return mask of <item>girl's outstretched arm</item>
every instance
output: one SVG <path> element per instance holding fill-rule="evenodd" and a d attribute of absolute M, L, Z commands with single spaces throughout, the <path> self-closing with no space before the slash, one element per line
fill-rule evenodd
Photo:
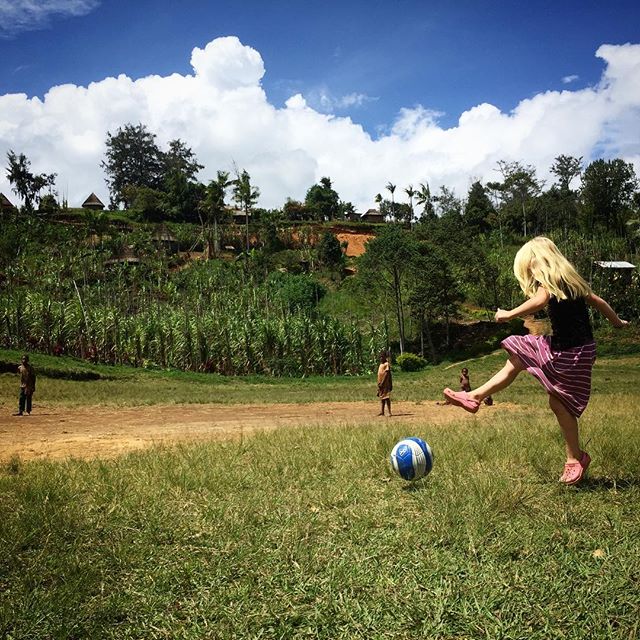
<path fill-rule="evenodd" d="M 626 326 L 629 321 L 622 320 L 605 300 L 592 293 L 586 297 L 587 303 L 598 311 L 607 318 L 607 319 L 614 327 L 619 328 Z"/>
<path fill-rule="evenodd" d="M 544 287 L 540 286 L 535 295 L 516 308 L 510 311 L 498 309 L 495 315 L 495 322 L 506 322 L 514 318 L 522 316 L 530 315 L 544 308 L 547 304 L 549 300 L 549 293 Z"/>

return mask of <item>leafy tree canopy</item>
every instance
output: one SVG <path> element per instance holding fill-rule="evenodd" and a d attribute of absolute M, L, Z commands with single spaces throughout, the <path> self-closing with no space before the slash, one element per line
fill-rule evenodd
<path fill-rule="evenodd" d="M 44 188 L 49 187 L 51 196 L 51 190 L 54 185 L 57 174 L 35 174 L 30 170 L 31 164 L 27 157 L 23 154 L 17 154 L 12 150 L 7 152 L 8 165 L 6 173 L 7 178 L 12 186 L 12 191 L 22 199 L 24 204 L 24 210 L 28 213 L 34 212 L 34 204 L 40 201 L 40 193 Z"/>
<path fill-rule="evenodd" d="M 340 205 L 340 200 L 337 192 L 333 189 L 331 181 L 329 177 L 323 177 L 318 184 L 313 185 L 307 192 L 305 199 L 305 205 L 309 210 L 313 212 L 313 217 L 318 220 L 332 220 L 338 218 L 341 212 Z"/>

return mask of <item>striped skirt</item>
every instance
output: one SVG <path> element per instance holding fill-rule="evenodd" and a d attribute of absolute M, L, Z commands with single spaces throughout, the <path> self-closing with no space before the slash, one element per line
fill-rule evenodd
<path fill-rule="evenodd" d="M 550 336 L 532 335 L 513 335 L 502 341 L 502 346 L 509 354 L 517 356 L 524 365 L 527 371 L 537 378 L 548 393 L 560 399 L 570 413 L 576 417 L 580 416 L 585 410 L 589 400 L 591 389 L 591 375 L 596 353 L 595 341 L 581 346 L 557 351 L 552 349 Z"/>

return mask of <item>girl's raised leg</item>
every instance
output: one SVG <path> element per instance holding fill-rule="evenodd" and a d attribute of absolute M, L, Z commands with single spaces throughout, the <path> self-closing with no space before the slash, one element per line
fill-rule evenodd
<path fill-rule="evenodd" d="M 469 392 L 469 397 L 481 402 L 487 397 L 505 388 L 511 384 L 525 367 L 519 359 L 515 356 L 511 355 L 509 359 L 501 370 L 495 374 L 492 378 L 476 389 Z"/>

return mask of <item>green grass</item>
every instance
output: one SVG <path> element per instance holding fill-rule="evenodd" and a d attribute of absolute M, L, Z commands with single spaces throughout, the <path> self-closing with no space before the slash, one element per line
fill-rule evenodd
<path fill-rule="evenodd" d="M 0 638 L 517 638 L 528 639 L 637 638 L 640 615 L 640 506 L 639 371 L 637 358 L 602 359 L 594 371 L 594 398 L 580 426 L 593 460 L 589 479 L 579 488 L 560 487 L 557 482 L 564 458 L 560 435 L 538 385 L 523 376 L 500 398 L 520 404 L 521 411 L 497 413 L 488 425 L 465 420 L 444 427 L 422 424 L 410 433 L 427 439 L 436 454 L 431 476 L 411 485 L 391 473 L 386 458 L 395 441 L 408 434 L 405 426 L 392 420 L 363 427 L 306 428 L 261 434 L 239 443 L 214 443 L 154 449 L 110 461 L 10 462 L 0 472 Z M 397 377 L 398 394 L 417 398 L 459 372 L 457 367 Z M 308 380 L 316 401 L 335 393 L 370 393 L 371 380 Z M 496 356 L 468 364 L 475 382 L 504 359 Z M 249 382 L 272 393 L 297 387 L 291 381 Z M 239 389 L 239 381 L 221 381 L 219 389 Z M 112 381 L 71 382 L 75 388 Z"/>
<path fill-rule="evenodd" d="M 297 403 L 371 400 L 375 395 L 375 376 L 353 376 L 291 378 L 274 378 L 263 376 L 232 377 L 177 371 L 149 371 L 141 369 L 95 365 L 74 359 L 32 354 L 31 359 L 38 374 L 37 391 L 33 401 L 37 411 L 37 404 L 72 406 L 91 405 L 118 406 L 137 406 L 178 403 L 214 403 L 231 404 L 258 403 Z M 472 386 L 477 386 L 502 366 L 505 359 L 503 352 L 499 352 L 460 363 L 447 363 L 418 372 L 407 373 L 394 369 L 394 400 L 399 401 L 423 401 L 441 399 L 444 386 L 457 387 L 460 368 L 466 365 L 470 370 Z M 623 384 L 629 385 L 629 371 L 637 377 L 639 358 L 634 355 L 611 357 L 599 357 L 595 368 L 594 389 L 612 393 Z M 537 407 L 545 402 L 543 390 L 531 377 L 522 375 L 516 384 L 501 394 L 500 400 Z M 0 414 L 15 409 L 18 392 L 18 379 L 15 373 L 0 374 Z M 0 363 L 19 362 L 20 353 L 0 350 Z M 99 379 L 81 379 L 90 375 Z"/>

